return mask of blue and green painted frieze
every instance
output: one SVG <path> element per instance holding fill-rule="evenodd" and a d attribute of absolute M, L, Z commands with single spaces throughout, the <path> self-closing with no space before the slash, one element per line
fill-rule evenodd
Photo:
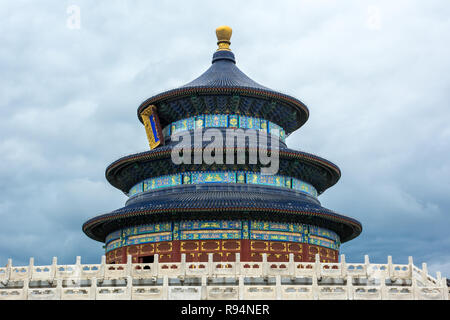
<path fill-rule="evenodd" d="M 199 115 L 197 116 L 179 120 L 164 127 L 162 131 L 166 140 L 172 135 L 185 131 L 203 128 L 231 128 L 252 129 L 276 135 L 285 143 L 286 135 L 282 127 L 270 121 L 258 118 L 248 116 L 233 114 L 209 114 L 207 115 Z"/>
<path fill-rule="evenodd" d="M 168 175 L 147 179 L 137 184 L 130 189 L 128 195 L 131 197 L 143 192 L 150 191 L 156 189 L 186 184 L 222 183 L 242 183 L 272 186 L 291 189 L 302 192 L 317 199 L 318 195 L 318 192 L 312 185 L 308 183 L 295 178 L 278 175 L 263 175 L 257 172 L 231 171 L 206 171 L 202 172 L 191 172 Z"/>
<path fill-rule="evenodd" d="M 330 230 L 306 224 L 258 221 L 232 220 L 216 220 L 212 221 L 186 221 L 149 224 L 118 230 L 108 235 L 105 242 L 106 246 L 106 252 L 122 247 L 127 246 L 148 243 L 177 240 L 217 240 L 234 239 L 238 240 L 243 239 L 258 240 L 281 241 L 313 244 L 336 250 L 338 250 L 340 245 L 340 238 L 336 233 Z"/>

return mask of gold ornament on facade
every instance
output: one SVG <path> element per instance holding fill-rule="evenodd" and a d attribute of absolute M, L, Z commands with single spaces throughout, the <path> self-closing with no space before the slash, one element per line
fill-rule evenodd
<path fill-rule="evenodd" d="M 160 145 L 164 145 L 164 137 L 161 130 L 156 110 L 156 106 L 150 105 L 140 113 L 141 117 L 143 121 L 147 136 L 148 141 L 149 143 L 150 149 L 153 149 Z M 153 126 L 151 125 L 153 121 Z"/>

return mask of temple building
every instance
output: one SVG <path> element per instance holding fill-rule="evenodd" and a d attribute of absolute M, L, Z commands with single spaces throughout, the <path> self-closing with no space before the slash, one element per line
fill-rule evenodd
<path fill-rule="evenodd" d="M 120 158 L 106 168 L 106 177 L 109 183 L 129 196 L 125 206 L 114 211 L 94 217 L 83 224 L 84 234 L 104 244 L 105 252 L 99 264 L 81 263 L 81 256 L 77 256 L 74 264 L 59 264 L 56 256 L 49 265 L 36 265 L 32 256 L 28 266 L 15 266 L 10 258 L 5 267 L 0 267 L 0 300 L 190 300 L 285 300 L 449 300 L 450 290 L 447 279 L 438 272 L 432 277 L 425 262 L 420 269 L 409 256 L 407 264 L 394 264 L 390 255 L 385 263 L 371 263 L 367 254 L 362 262 L 347 262 L 344 254 L 339 255 L 340 245 L 357 237 L 363 231 L 359 221 L 322 207 L 318 197 L 339 180 L 341 172 L 335 164 L 317 156 L 288 148 L 285 142 L 287 136 L 302 126 L 308 120 L 309 110 L 300 100 L 256 83 L 237 68 L 235 56 L 230 49 L 231 28 L 224 26 L 216 29 L 219 49 L 213 54 L 211 67 L 189 84 L 149 97 L 136 109 L 149 143 L 150 150 Z M 169 314 L 177 310 L 169 307 Z"/>
<path fill-rule="evenodd" d="M 211 67 L 194 80 L 180 87 L 163 92 L 147 99 L 137 108 L 137 115 L 147 134 L 150 150 L 120 158 L 106 167 L 106 178 L 110 184 L 128 195 L 125 206 L 112 212 L 99 215 L 85 222 L 82 228 L 87 236 L 104 244 L 107 263 L 124 264 L 130 254 L 133 263 L 151 263 L 157 253 L 160 262 L 179 262 L 183 253 L 189 262 L 208 261 L 208 254 L 213 254 L 213 261 L 235 261 L 238 252 L 242 261 L 262 261 L 264 253 L 268 261 L 279 262 L 289 261 L 290 253 L 296 262 L 312 262 L 318 253 L 321 262 L 338 262 L 340 245 L 358 236 L 362 230 L 361 224 L 355 219 L 342 215 L 322 206 L 318 196 L 338 182 L 341 172 L 335 164 L 318 156 L 288 148 L 285 139 L 309 119 L 308 107 L 298 99 L 263 86 L 252 80 L 237 67 L 235 56 L 230 49 L 231 28 L 224 26 L 217 28 L 218 48 L 213 54 Z M 208 148 L 207 133 L 234 133 L 237 141 L 244 141 L 243 145 L 224 143 L 222 155 L 215 151 L 216 162 L 194 161 L 195 154 Z M 263 169 L 267 164 L 260 160 L 252 161 L 251 156 L 257 154 L 249 138 L 257 135 L 266 138 L 267 145 L 258 140 L 257 149 L 278 162 L 276 174 L 264 174 Z M 173 157 L 181 137 L 192 138 L 184 150 L 190 161 L 175 164 Z M 224 160 L 230 153 L 233 161 Z M 204 137 L 199 142 L 197 136 Z"/>

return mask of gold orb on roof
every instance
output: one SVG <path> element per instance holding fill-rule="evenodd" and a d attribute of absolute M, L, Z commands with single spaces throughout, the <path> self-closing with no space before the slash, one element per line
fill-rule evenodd
<path fill-rule="evenodd" d="M 225 50 L 230 51 L 229 47 L 231 43 L 230 40 L 232 33 L 232 29 L 228 26 L 219 26 L 216 30 L 216 34 L 218 41 L 217 43 L 219 48 L 218 47 L 217 51 L 221 50 Z"/>

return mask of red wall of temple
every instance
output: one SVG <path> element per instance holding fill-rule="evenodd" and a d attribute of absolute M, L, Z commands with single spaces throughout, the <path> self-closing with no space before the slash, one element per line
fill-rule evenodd
<path fill-rule="evenodd" d="M 338 262 L 339 251 L 319 246 L 301 243 L 273 241 L 253 240 L 191 240 L 187 241 L 181 240 L 142 244 L 129 246 L 116 249 L 111 251 L 106 254 L 106 263 L 126 263 L 127 255 L 131 255 L 133 264 L 140 262 L 142 257 L 158 254 L 160 262 L 180 262 L 182 253 L 186 254 L 186 262 L 208 262 L 208 253 L 213 253 L 213 261 L 235 261 L 235 254 L 240 253 L 241 261 L 262 261 L 262 254 L 266 253 L 268 262 L 288 262 L 290 253 L 294 253 L 294 261 L 299 262 L 311 262 L 315 261 L 315 255 L 319 253 L 321 262 Z"/>

